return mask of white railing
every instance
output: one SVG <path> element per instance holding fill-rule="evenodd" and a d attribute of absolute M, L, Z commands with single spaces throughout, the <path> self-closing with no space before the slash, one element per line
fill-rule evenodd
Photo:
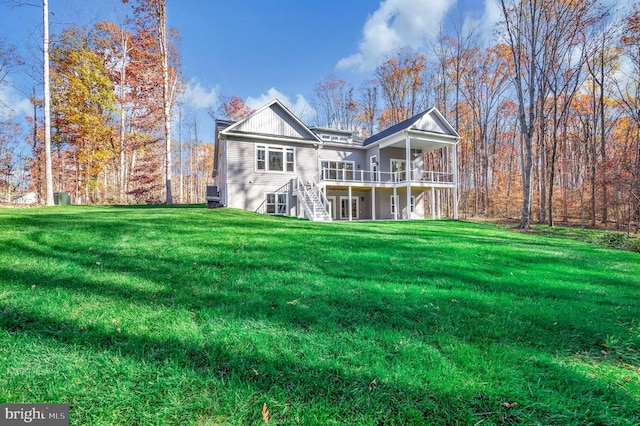
<path fill-rule="evenodd" d="M 307 212 L 311 219 L 317 219 L 318 214 L 322 214 L 323 218 L 330 219 L 330 205 L 323 191 L 319 189 L 315 181 L 310 182 L 309 186 L 305 185 L 298 177 L 294 182 L 294 189 L 304 198 L 303 207 L 310 209 Z M 318 207 L 317 199 L 321 203 Z M 322 209 L 321 212 L 317 210 Z"/>
<path fill-rule="evenodd" d="M 314 183 L 318 184 L 321 182 L 350 182 L 373 183 L 407 183 L 407 172 L 403 170 L 394 172 L 372 172 L 368 170 L 352 170 L 332 168 L 322 168 L 320 172 L 314 175 L 312 179 Z M 422 183 L 453 184 L 453 174 L 449 173 L 420 170 L 411 170 L 411 182 Z"/>

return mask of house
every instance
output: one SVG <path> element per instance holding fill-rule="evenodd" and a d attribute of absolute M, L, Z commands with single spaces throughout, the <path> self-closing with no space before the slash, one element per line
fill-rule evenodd
<path fill-rule="evenodd" d="M 449 196 L 453 201 L 453 217 L 457 219 L 457 169 L 456 144 L 461 137 L 437 109 L 433 108 L 365 139 L 354 136 L 352 132 L 319 127 L 308 127 L 280 102 L 274 100 L 238 122 L 216 120 L 216 131 L 214 169 L 214 186 L 208 189 L 208 207 L 225 206 L 269 214 L 303 217 L 318 221 L 340 220 L 421 219 L 426 217 L 439 218 L 442 214 L 442 200 Z"/>

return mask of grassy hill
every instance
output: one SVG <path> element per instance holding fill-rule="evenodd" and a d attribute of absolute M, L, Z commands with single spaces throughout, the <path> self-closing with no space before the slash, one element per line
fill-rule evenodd
<path fill-rule="evenodd" d="M 208 210 L 202 207 L 63 207 L 42 209 L 0 209 L 0 402 L 70 403 L 71 424 L 193 424 L 202 425 L 299 424 L 310 425 L 471 424 L 601 424 L 640 424 L 640 255 L 575 241 L 513 232 L 493 226 L 450 221 L 320 223 L 262 216 L 235 210 Z"/>

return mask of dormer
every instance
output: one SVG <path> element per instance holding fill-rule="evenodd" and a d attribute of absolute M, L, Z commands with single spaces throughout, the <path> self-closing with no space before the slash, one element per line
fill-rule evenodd
<path fill-rule="evenodd" d="M 362 141 L 357 138 L 353 137 L 353 131 L 333 129 L 322 127 L 312 127 L 310 128 L 325 144 L 332 145 L 362 145 Z"/>

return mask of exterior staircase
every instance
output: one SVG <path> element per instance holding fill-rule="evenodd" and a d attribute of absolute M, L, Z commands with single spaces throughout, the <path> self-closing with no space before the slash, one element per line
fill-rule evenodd
<path fill-rule="evenodd" d="M 331 221 L 331 214 L 328 210 L 329 204 L 324 194 L 316 184 L 312 182 L 304 184 L 298 178 L 294 188 L 294 195 L 296 195 L 307 217 L 312 221 Z"/>

